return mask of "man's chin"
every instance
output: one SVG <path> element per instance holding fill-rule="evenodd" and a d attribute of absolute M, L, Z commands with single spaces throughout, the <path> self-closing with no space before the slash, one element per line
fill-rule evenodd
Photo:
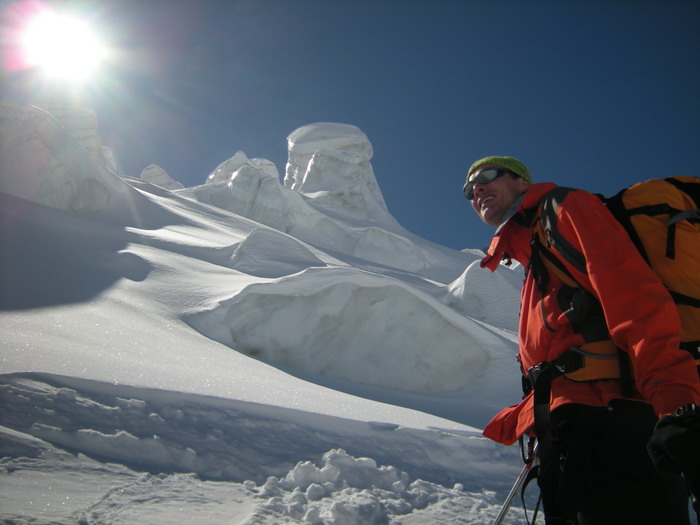
<path fill-rule="evenodd" d="M 498 214 L 493 212 L 492 210 L 487 209 L 482 211 L 480 215 L 482 222 L 490 226 L 496 227 L 500 225 L 500 219 L 502 218 L 502 214 Z"/>

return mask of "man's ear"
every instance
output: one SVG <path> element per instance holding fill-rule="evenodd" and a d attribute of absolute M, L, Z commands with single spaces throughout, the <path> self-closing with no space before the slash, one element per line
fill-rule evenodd
<path fill-rule="evenodd" d="M 521 191 L 522 193 L 526 192 L 529 188 L 531 184 L 532 183 L 522 178 L 519 178 Z"/>

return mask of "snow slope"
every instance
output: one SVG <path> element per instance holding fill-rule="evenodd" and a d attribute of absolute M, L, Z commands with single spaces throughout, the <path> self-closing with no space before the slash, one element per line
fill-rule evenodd
<path fill-rule="evenodd" d="M 319 122 L 299 129 L 289 136 L 289 161 L 283 183 L 274 164 L 238 153 L 216 168 L 201 187 L 183 188 L 153 165 L 139 179 L 118 175 L 84 148 L 55 118 L 39 109 L 0 104 L 0 244 L 0 336 L 1 360 L 0 519 L 15 523 L 307 523 L 322 524 L 439 523 L 490 523 L 520 467 L 519 452 L 484 440 L 478 430 L 497 409 L 520 399 L 514 333 L 521 271 L 503 267 L 493 274 L 478 267 L 479 250 L 457 252 L 420 239 L 398 225 L 387 209 L 370 163 L 373 147 L 355 126 Z M 513 511 L 509 523 L 524 523 L 522 513 Z"/>

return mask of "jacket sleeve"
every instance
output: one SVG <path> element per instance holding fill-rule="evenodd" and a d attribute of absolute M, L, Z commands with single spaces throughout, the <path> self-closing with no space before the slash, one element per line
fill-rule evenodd
<path fill-rule="evenodd" d="M 611 336 L 616 345 L 629 353 L 634 373 L 636 386 L 644 398 L 650 402 L 659 415 L 666 414 L 686 403 L 700 403 L 700 382 L 695 365 L 689 353 L 679 349 L 680 323 L 677 310 L 668 292 L 635 248 L 624 229 L 596 196 L 579 189 L 567 193 L 555 206 L 558 232 L 569 246 L 584 256 L 573 264 L 564 258 L 563 262 L 581 284 L 597 297 L 602 306 Z"/>
<path fill-rule="evenodd" d="M 492 440 L 508 446 L 514 444 L 520 436 L 528 432 L 534 425 L 533 394 L 531 391 L 519 404 L 510 406 L 502 410 L 492 418 L 490 422 L 484 428 L 483 435 Z"/>

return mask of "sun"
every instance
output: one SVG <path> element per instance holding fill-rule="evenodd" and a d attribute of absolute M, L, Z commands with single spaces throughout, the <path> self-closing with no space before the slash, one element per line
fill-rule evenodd
<path fill-rule="evenodd" d="M 52 78 L 74 81 L 83 81 L 92 75 L 107 55 L 107 50 L 87 21 L 74 16 L 60 14 L 50 10 L 45 10 L 38 13 L 28 21 L 22 33 L 20 42 L 27 66 L 39 69 Z"/>

